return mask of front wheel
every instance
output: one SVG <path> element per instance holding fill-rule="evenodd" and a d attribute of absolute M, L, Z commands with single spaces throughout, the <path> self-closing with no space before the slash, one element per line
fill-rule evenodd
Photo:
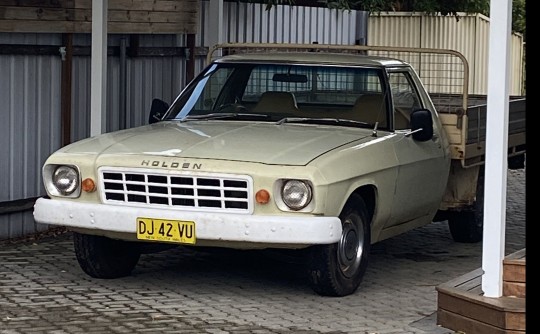
<path fill-rule="evenodd" d="M 73 232 L 74 249 L 77 259 L 82 270 L 91 277 L 108 279 L 128 276 L 136 266 L 140 257 L 141 249 L 137 243 L 133 242 L 111 239 L 103 236 L 89 235 Z"/>
<path fill-rule="evenodd" d="M 340 216 L 342 224 L 342 235 L 338 243 L 327 245 L 319 245 L 311 247 L 309 255 L 309 281 L 312 288 L 316 293 L 325 296 L 345 296 L 354 293 L 360 284 L 367 267 L 371 241 L 371 233 L 367 209 L 365 203 L 359 195 L 353 195 L 348 201 Z"/>

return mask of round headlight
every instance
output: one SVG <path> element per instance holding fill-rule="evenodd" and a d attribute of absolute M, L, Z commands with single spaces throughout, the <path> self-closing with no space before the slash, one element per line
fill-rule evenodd
<path fill-rule="evenodd" d="M 53 184 L 61 195 L 67 196 L 72 194 L 79 186 L 79 178 L 77 170 L 75 168 L 68 166 L 60 166 L 56 168 L 53 174 L 52 179 Z"/>
<path fill-rule="evenodd" d="M 306 207 L 310 203 L 312 198 L 312 194 L 311 187 L 306 182 L 298 180 L 288 180 L 283 183 L 281 194 L 283 202 L 292 210 L 300 210 Z"/>

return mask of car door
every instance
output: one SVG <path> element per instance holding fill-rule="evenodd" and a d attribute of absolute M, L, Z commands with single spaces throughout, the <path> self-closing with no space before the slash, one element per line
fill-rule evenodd
<path fill-rule="evenodd" d="M 394 144 L 398 165 L 398 175 L 395 187 L 395 194 L 389 222 L 390 226 L 402 224 L 435 213 L 439 206 L 446 185 L 449 161 L 437 130 L 432 139 L 423 142 L 412 139 L 410 125 L 410 114 L 415 110 L 423 108 L 427 105 L 423 102 L 413 78 L 412 70 L 408 68 L 397 68 L 388 71 L 388 77 L 392 98 L 392 103 L 394 118 L 393 124 L 396 133 Z"/>

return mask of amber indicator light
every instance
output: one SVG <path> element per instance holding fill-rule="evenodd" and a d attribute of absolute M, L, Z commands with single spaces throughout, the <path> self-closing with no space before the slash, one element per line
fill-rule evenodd
<path fill-rule="evenodd" d="M 260 190 L 256 192 L 256 202 L 260 204 L 266 204 L 269 202 L 270 198 L 270 194 L 267 190 L 263 189 Z"/>
<path fill-rule="evenodd" d="M 95 191 L 96 188 L 95 183 L 91 178 L 87 178 L 82 181 L 82 190 L 86 192 L 91 192 Z"/>

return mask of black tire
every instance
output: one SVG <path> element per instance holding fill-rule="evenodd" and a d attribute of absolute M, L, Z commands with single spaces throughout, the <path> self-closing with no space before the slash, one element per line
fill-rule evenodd
<path fill-rule="evenodd" d="M 312 246 L 309 251 L 309 282 L 312 289 L 321 296 L 345 296 L 354 293 L 360 285 L 367 267 L 371 243 L 371 233 L 365 201 L 359 195 L 352 195 L 345 206 L 340 216 L 343 228 L 343 232 L 340 241 L 334 244 Z"/>
<path fill-rule="evenodd" d="M 512 170 L 522 169 L 525 168 L 525 154 L 520 154 L 522 155 L 519 155 L 508 158 L 508 168 Z"/>
<path fill-rule="evenodd" d="M 107 238 L 102 236 L 89 235 L 73 232 L 74 249 L 78 262 L 83 271 L 90 276 L 96 278 L 110 279 L 124 277 L 130 275 L 137 264 L 141 253 L 141 249 L 137 243 Z"/>
<path fill-rule="evenodd" d="M 484 199 L 484 170 L 481 168 L 478 175 L 476 198 L 472 206 L 469 210 L 448 212 L 448 224 L 450 232 L 454 241 L 464 243 L 475 243 L 480 242 L 483 238 L 483 221 Z"/>

